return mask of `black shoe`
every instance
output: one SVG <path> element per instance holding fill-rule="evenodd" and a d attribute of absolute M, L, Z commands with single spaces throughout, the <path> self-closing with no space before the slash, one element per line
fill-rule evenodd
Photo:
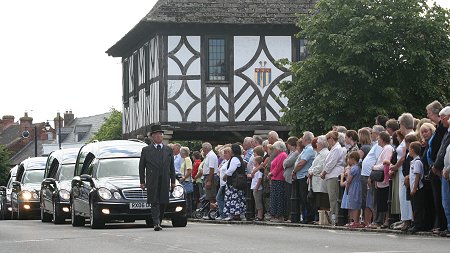
<path fill-rule="evenodd" d="M 161 225 L 160 224 L 156 224 L 154 227 L 154 230 L 157 231 L 161 231 L 162 229 Z"/>
<path fill-rule="evenodd" d="M 420 230 L 418 229 L 414 226 L 412 227 L 410 227 L 407 231 L 408 234 L 414 234 L 418 232 Z"/>

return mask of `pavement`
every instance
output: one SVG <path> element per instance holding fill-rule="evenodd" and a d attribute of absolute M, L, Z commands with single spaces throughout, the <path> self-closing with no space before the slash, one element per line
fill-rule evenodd
<path fill-rule="evenodd" d="M 350 228 L 343 226 L 321 225 L 311 224 L 291 223 L 290 221 L 284 222 L 278 222 L 263 220 L 265 221 L 248 221 L 244 220 L 240 221 L 232 221 L 216 220 L 196 219 L 190 218 L 189 221 L 192 222 L 202 223 L 219 224 L 227 224 L 250 225 L 268 226 L 281 227 L 290 227 L 307 228 L 324 229 L 328 230 L 349 231 L 355 231 L 371 233 L 383 233 L 401 235 L 409 235 L 408 233 L 400 230 L 387 229 L 375 228 L 377 229 L 369 228 Z M 414 233 L 414 235 L 440 237 L 438 234 L 434 234 L 430 231 L 422 231 Z"/>

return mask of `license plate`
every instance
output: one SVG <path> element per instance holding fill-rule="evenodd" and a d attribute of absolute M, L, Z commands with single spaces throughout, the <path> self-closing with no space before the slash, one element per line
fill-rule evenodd
<path fill-rule="evenodd" d="M 147 203 L 130 203 L 130 209 L 150 209 L 151 207 L 151 205 Z"/>

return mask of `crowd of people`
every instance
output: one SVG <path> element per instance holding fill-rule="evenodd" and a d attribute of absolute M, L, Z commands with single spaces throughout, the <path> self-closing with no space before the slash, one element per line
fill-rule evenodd
<path fill-rule="evenodd" d="M 347 226 L 353 228 L 390 228 L 414 233 L 418 231 L 429 231 L 450 237 L 450 191 L 449 182 L 450 160 L 450 106 L 443 107 L 439 101 L 434 101 L 426 107 L 427 118 L 416 119 L 409 113 L 404 113 L 394 120 L 382 115 L 375 118 L 375 125 L 355 130 L 349 130 L 344 126 L 336 126 L 327 133 L 318 135 L 306 130 L 301 137 L 290 137 L 284 142 L 275 131 L 269 132 L 266 141 L 260 136 L 247 137 L 240 143 L 227 144 L 214 147 L 208 142 L 203 143 L 201 150 L 192 152 L 186 147 L 182 147 L 178 144 L 172 144 L 176 172 L 181 175 L 180 182 L 185 186 L 188 197 L 188 215 L 199 206 L 199 197 L 204 196 L 209 201 L 211 209 L 217 209 L 217 220 L 242 220 L 248 212 L 253 215 L 245 218 L 258 221 L 267 220 L 281 222 L 299 222 L 311 224 L 326 224 Z M 244 174 L 249 182 L 249 187 L 243 188 L 239 177 L 240 173 Z M 249 203 L 249 190 L 252 197 Z"/>

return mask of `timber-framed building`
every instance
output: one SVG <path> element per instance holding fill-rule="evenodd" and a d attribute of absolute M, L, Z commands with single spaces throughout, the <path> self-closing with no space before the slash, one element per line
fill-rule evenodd
<path fill-rule="evenodd" d="M 131 30 L 105 53 L 111 56 L 122 58 L 123 118 L 123 133 L 125 138 L 134 138 L 138 135 L 144 135 L 153 124 L 160 123 L 175 140 L 209 140 L 213 142 L 241 140 L 243 136 L 275 130 L 285 137 L 289 131 L 288 127 L 279 123 L 279 119 L 282 115 L 281 109 L 287 105 L 287 99 L 281 96 L 278 85 L 285 80 L 291 80 L 292 76 L 288 69 L 277 66 L 276 61 L 284 58 L 294 61 L 301 60 L 305 55 L 304 41 L 295 37 L 298 29 L 295 25 L 298 14 L 305 14 L 314 6 L 315 0 L 210 0 L 159 0 L 148 14 Z"/>

